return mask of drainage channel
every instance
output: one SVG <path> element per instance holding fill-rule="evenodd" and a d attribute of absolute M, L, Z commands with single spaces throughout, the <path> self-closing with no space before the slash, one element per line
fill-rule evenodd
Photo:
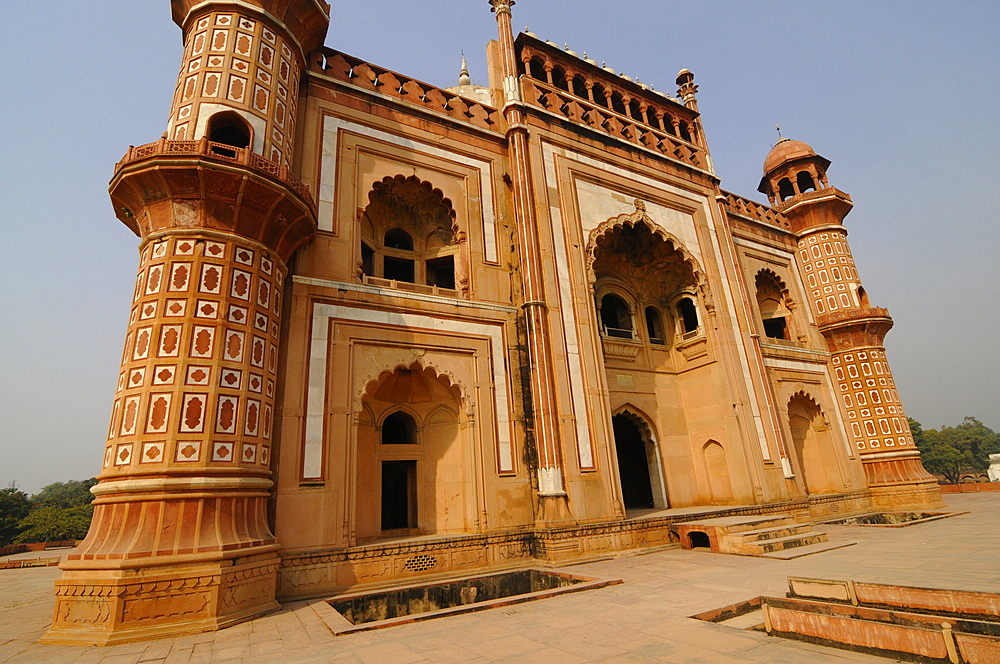
<path fill-rule="evenodd" d="M 342 595 L 331 598 L 322 603 L 333 609 L 320 608 L 321 616 L 335 634 L 377 629 L 403 624 L 553 597 L 562 594 L 595 589 L 623 583 L 621 579 L 602 580 L 546 570 L 525 569 L 515 571 L 469 577 L 438 583 L 408 586 L 375 592 Z"/>

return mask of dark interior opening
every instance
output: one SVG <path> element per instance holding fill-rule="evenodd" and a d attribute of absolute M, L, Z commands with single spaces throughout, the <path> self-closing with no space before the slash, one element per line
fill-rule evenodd
<path fill-rule="evenodd" d="M 411 444 L 416 443 L 416 424 L 413 418 L 406 413 L 401 411 L 389 415 L 383 422 L 381 429 L 381 440 L 382 444 Z"/>
<path fill-rule="evenodd" d="M 453 289 L 455 288 L 454 256 L 446 256 L 426 261 L 427 285 L 436 286 L 440 288 Z"/>
<path fill-rule="evenodd" d="M 706 533 L 698 531 L 693 531 L 689 533 L 689 540 L 692 548 L 710 548 L 711 546 L 709 537 Z"/>
<path fill-rule="evenodd" d="M 603 297 L 601 301 L 600 318 L 605 333 L 609 336 L 629 339 L 633 338 L 631 317 L 627 306 L 620 298 L 612 294 L 608 294 Z"/>
<path fill-rule="evenodd" d="M 685 333 L 693 332 L 698 329 L 699 325 L 697 311 L 694 304 L 690 298 L 682 298 L 678 303 L 677 308 L 682 320 L 683 328 Z"/>
<path fill-rule="evenodd" d="M 651 344 L 664 345 L 665 341 L 664 330 L 660 313 L 655 307 L 650 306 L 645 309 L 645 314 L 648 336 Z"/>
<path fill-rule="evenodd" d="M 803 193 L 810 191 L 817 189 L 814 184 L 813 179 L 810 173 L 806 171 L 799 171 L 796 176 L 799 192 Z"/>
<path fill-rule="evenodd" d="M 383 274 L 384 278 L 397 281 L 411 283 L 415 283 L 414 268 L 414 260 L 386 256 L 383 260 Z"/>
<path fill-rule="evenodd" d="M 636 423 L 625 415 L 615 415 L 613 419 L 613 429 L 624 505 L 626 509 L 646 509 L 654 507 L 649 464 L 646 452 L 646 444 Z"/>
<path fill-rule="evenodd" d="M 361 246 L 361 270 L 366 275 L 374 276 L 374 250 L 362 241 Z"/>
<path fill-rule="evenodd" d="M 786 321 L 785 317 L 777 317 L 775 318 L 767 319 L 763 320 L 763 326 L 765 333 L 768 338 L 781 339 L 788 340 L 788 335 Z"/>
<path fill-rule="evenodd" d="M 791 182 L 788 178 L 783 178 L 778 182 L 779 190 L 779 198 L 782 202 L 795 195 Z"/>
<path fill-rule="evenodd" d="M 410 235 L 405 231 L 398 228 L 387 231 L 384 237 L 384 246 L 388 248 L 413 251 L 413 241 Z"/>
<path fill-rule="evenodd" d="M 416 461 L 382 461 L 382 475 L 381 526 L 383 531 L 392 530 L 415 528 L 416 500 L 415 490 L 416 466 Z"/>
<path fill-rule="evenodd" d="M 250 144 L 250 129 L 245 120 L 235 113 L 227 112 L 214 115 L 209 122 L 208 138 L 210 142 L 226 145 L 236 148 L 247 148 Z M 212 151 L 223 156 L 236 157 L 236 151 L 227 149 L 217 146 L 213 146 Z"/>

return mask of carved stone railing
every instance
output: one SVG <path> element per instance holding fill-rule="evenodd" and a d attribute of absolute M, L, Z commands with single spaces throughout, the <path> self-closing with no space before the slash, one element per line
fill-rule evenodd
<path fill-rule="evenodd" d="M 308 187 L 291 174 L 287 166 L 267 159 L 253 152 L 248 148 L 239 148 L 220 143 L 211 142 L 204 138 L 199 140 L 167 140 L 162 138 L 155 142 L 139 146 L 130 146 L 125 155 L 115 166 L 116 173 L 127 165 L 143 160 L 165 155 L 182 156 L 186 155 L 204 157 L 212 160 L 242 165 L 266 175 L 273 179 L 280 181 L 291 189 L 314 209 L 315 204 Z"/>
<path fill-rule="evenodd" d="M 382 288 L 396 290 L 404 290 L 412 292 L 451 298 L 458 298 L 463 296 L 462 292 L 456 289 L 450 289 L 437 286 L 420 284 L 376 277 L 368 275 L 364 275 L 363 280 L 363 284 Z"/>
<path fill-rule="evenodd" d="M 855 308 L 818 315 L 816 320 L 818 327 L 823 327 L 835 323 L 847 320 L 861 320 L 874 318 L 891 319 L 889 312 L 886 308 L 878 307 L 870 307 L 866 308 Z"/>
<path fill-rule="evenodd" d="M 724 205 L 728 213 L 747 218 L 786 230 L 790 229 L 788 220 L 781 214 L 769 206 L 737 195 L 732 193 L 723 191 L 725 198 Z"/>
<path fill-rule="evenodd" d="M 573 122 L 587 126 L 622 140 L 651 149 L 671 158 L 702 168 L 707 167 L 704 151 L 699 146 L 634 119 L 532 78 L 522 77 L 525 98 L 525 102 L 544 108 Z"/>
<path fill-rule="evenodd" d="M 314 54 L 311 64 L 311 70 L 341 81 L 423 107 L 433 112 L 448 116 L 487 130 L 498 131 L 501 118 L 496 109 L 481 103 L 339 52 L 330 49 Z"/>

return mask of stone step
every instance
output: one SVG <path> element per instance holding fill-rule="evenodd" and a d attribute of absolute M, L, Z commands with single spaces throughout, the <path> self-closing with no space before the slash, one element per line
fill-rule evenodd
<path fill-rule="evenodd" d="M 759 530 L 796 523 L 791 516 L 784 514 L 774 515 L 742 517 L 726 517 L 711 519 L 705 519 L 683 522 L 677 525 L 691 526 L 695 525 L 714 529 L 721 534 L 730 534 L 753 530 Z"/>
<path fill-rule="evenodd" d="M 743 546 L 749 551 L 755 551 L 761 554 L 801 547 L 826 542 L 828 538 L 826 533 L 818 532 L 812 532 L 807 534 L 799 534 L 767 540 L 746 542 Z"/>
<path fill-rule="evenodd" d="M 843 548 L 857 544 L 857 542 L 830 542 L 826 541 L 820 543 L 797 547 L 765 553 L 757 555 L 762 557 L 780 560 L 789 560 L 810 555 Z"/>
<path fill-rule="evenodd" d="M 742 531 L 734 533 L 725 533 L 726 539 L 735 543 L 749 543 L 757 541 L 762 541 L 771 540 L 809 533 L 811 530 L 811 524 L 797 524 L 793 523 L 755 530 Z"/>

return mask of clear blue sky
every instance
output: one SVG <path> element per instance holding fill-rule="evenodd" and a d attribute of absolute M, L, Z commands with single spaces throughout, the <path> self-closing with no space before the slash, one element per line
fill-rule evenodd
<path fill-rule="evenodd" d="M 888 307 L 897 324 L 886 344 L 907 413 L 928 427 L 956 424 L 971 414 L 1000 431 L 1000 346 L 995 339 L 1000 317 L 1000 222 L 996 201 L 1000 184 L 1000 2 L 671 1 L 520 0 L 514 8 L 514 23 L 670 92 L 676 72 L 684 66 L 696 74 L 707 137 L 724 189 L 755 198 L 763 158 L 776 138 L 776 122 L 785 136 L 805 141 L 832 161 L 830 183 L 851 194 L 857 206 L 847 220 L 852 248 L 873 304 Z M 90 477 L 98 473 L 137 263 L 136 238 L 113 217 L 106 189 L 114 165 L 129 145 L 154 141 L 163 132 L 181 54 L 180 30 L 171 23 L 168 0 L 52 0 L 44 4 L 14 2 L 6 8 L 5 60 L 0 72 L 0 225 L 0 486 L 15 481 L 30 493 L 49 482 Z M 486 83 L 484 44 L 496 34 L 487 0 L 364 0 L 334 0 L 327 45 L 438 85 L 453 85 L 464 49 L 475 81 Z"/>

